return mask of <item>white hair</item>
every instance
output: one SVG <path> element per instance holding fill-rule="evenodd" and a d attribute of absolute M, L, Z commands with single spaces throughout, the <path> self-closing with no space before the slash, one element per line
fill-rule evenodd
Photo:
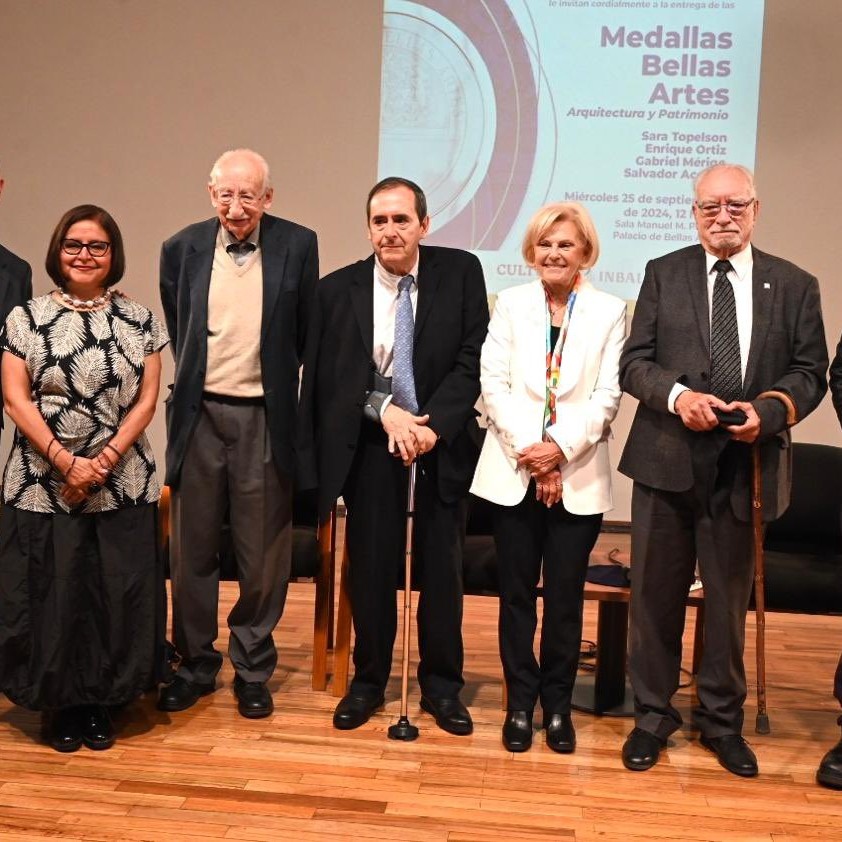
<path fill-rule="evenodd" d="M 246 148 L 238 148 L 225 151 L 215 162 L 210 172 L 210 182 L 211 186 L 216 186 L 224 166 L 233 160 L 239 158 L 249 158 L 262 172 L 262 188 L 261 192 L 268 190 L 271 185 L 271 179 L 269 165 L 265 158 L 261 155 L 253 150 Z"/>
<path fill-rule="evenodd" d="M 756 198 L 756 186 L 753 172 L 748 168 L 739 164 L 723 162 L 708 167 L 701 171 L 696 177 L 693 183 L 693 191 L 695 196 L 698 196 L 698 189 L 701 182 L 709 175 L 714 172 L 721 170 L 731 170 L 740 172 L 746 179 L 749 185 L 751 195 L 750 198 Z"/>

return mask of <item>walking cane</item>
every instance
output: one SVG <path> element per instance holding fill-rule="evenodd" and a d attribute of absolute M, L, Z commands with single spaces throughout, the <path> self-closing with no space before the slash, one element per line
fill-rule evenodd
<path fill-rule="evenodd" d="M 388 728 L 388 737 L 395 740 L 412 741 L 418 738 L 419 730 L 408 721 L 408 690 L 410 651 L 410 634 L 412 618 L 411 604 L 412 545 L 414 521 L 416 470 L 417 461 L 412 461 L 409 471 L 406 521 L 405 574 L 403 604 L 404 611 L 401 704 L 399 721 Z"/>
<path fill-rule="evenodd" d="M 754 552 L 754 576 L 756 631 L 757 712 L 755 728 L 756 734 L 770 734 L 770 726 L 766 703 L 765 644 L 765 576 L 762 498 L 762 470 L 759 444 L 756 440 L 752 447 L 752 517 Z M 768 391 L 760 394 L 757 399 L 774 398 L 779 400 L 786 406 L 787 416 L 786 423 L 789 428 L 797 422 L 796 406 L 788 394 L 778 391 Z"/>
<path fill-rule="evenodd" d="M 762 490 L 760 447 L 756 441 L 752 446 L 752 516 L 754 555 L 754 582 L 756 627 L 757 710 L 755 732 L 759 734 L 770 734 L 770 726 L 766 706 L 765 647 L 765 572 L 763 540 Z"/>

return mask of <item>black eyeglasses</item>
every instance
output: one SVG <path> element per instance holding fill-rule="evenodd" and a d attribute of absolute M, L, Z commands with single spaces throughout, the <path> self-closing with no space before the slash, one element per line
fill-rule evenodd
<path fill-rule="evenodd" d="M 110 248 L 111 244 L 105 241 L 96 241 L 84 242 L 72 239 L 66 239 L 62 241 L 61 248 L 63 252 L 69 255 L 74 256 L 79 255 L 85 247 L 91 257 L 102 257 L 107 254 Z"/>
<path fill-rule="evenodd" d="M 724 207 L 729 215 L 733 218 L 739 217 L 750 207 L 756 202 L 756 199 L 748 200 L 734 200 L 726 202 L 694 202 L 702 217 L 713 218 L 719 214 L 721 208 Z"/>

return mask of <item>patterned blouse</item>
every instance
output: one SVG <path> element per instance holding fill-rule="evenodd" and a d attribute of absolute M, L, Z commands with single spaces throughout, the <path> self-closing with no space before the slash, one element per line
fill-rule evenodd
<path fill-rule="evenodd" d="M 2 348 L 24 360 L 32 383 L 32 399 L 58 441 L 74 455 L 94 457 L 112 437 L 139 394 L 146 356 L 161 350 L 170 341 L 164 326 L 151 311 L 123 295 L 115 294 L 107 308 L 91 312 L 68 309 L 48 293 L 13 309 L 6 320 Z M 69 512 L 72 508 L 59 496 L 63 479 L 19 431 L 15 429 L 14 442 L 3 476 L 3 504 L 30 511 L 45 513 Z M 160 495 L 154 460 L 145 432 L 128 449 L 100 489 L 86 498 L 74 511 L 92 513 L 156 502 Z"/>

